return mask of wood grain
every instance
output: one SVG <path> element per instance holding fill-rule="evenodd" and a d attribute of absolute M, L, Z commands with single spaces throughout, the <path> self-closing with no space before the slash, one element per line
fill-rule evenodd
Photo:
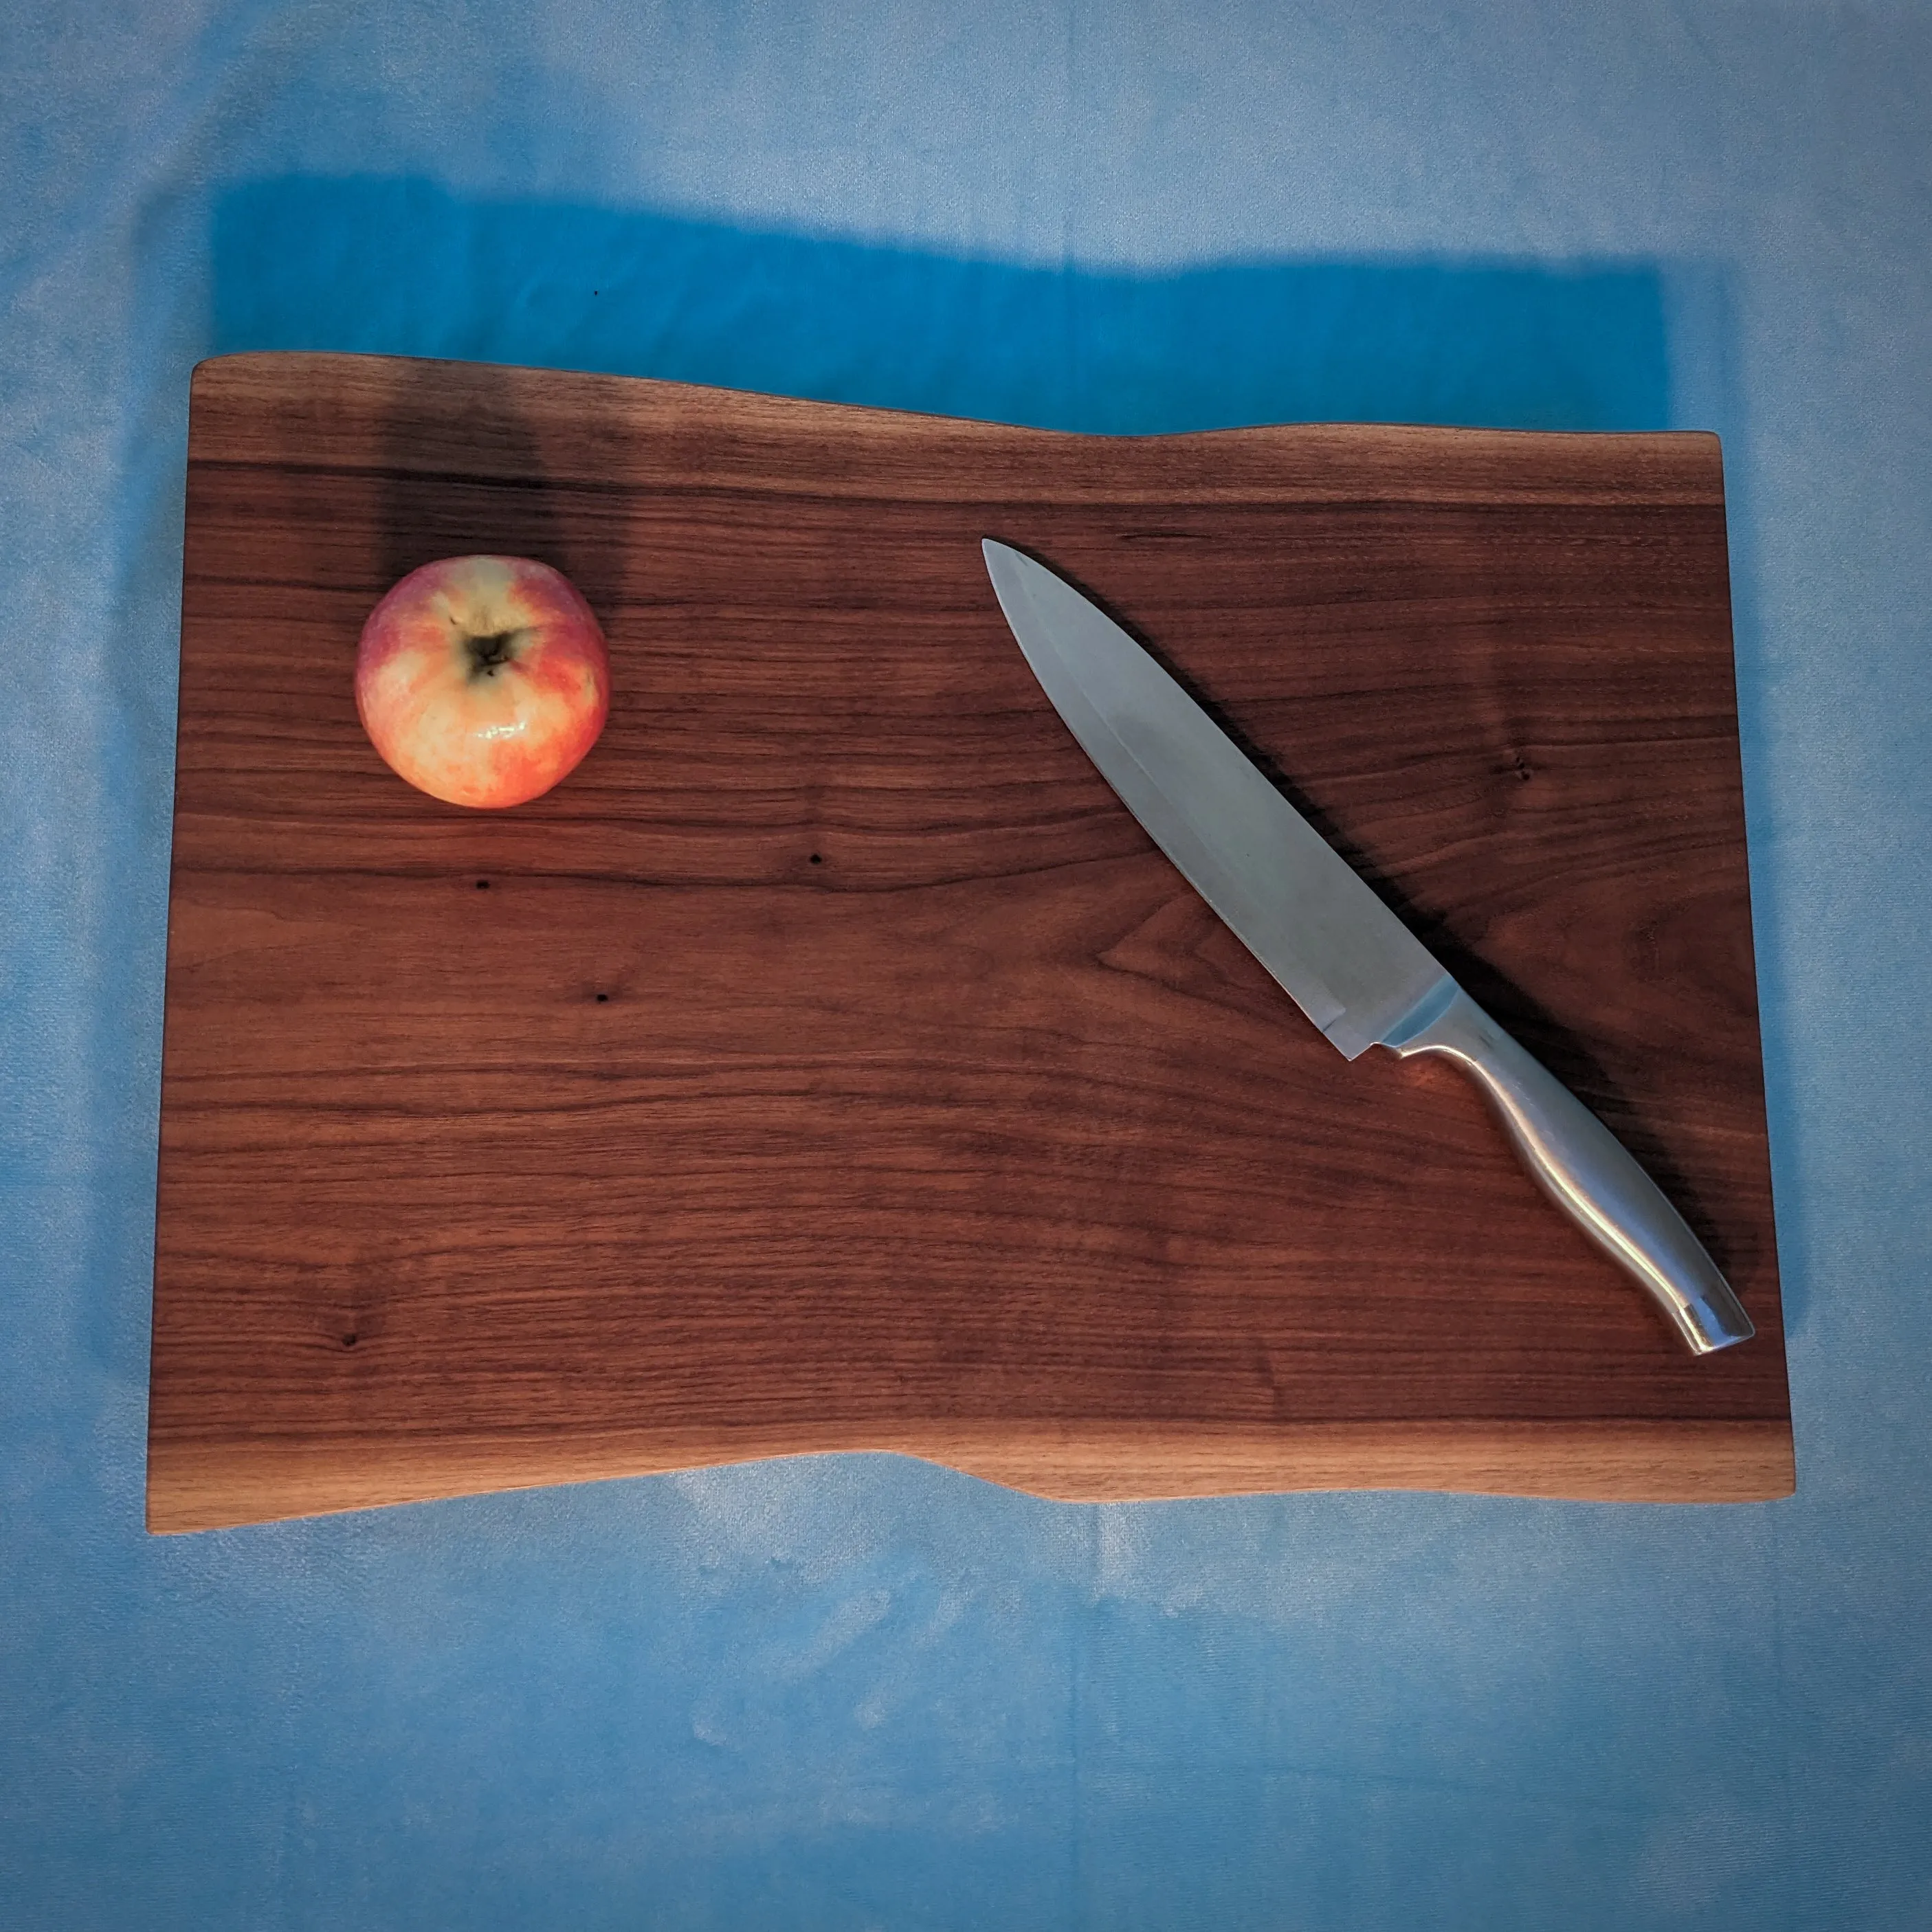
<path fill-rule="evenodd" d="M 1736 744 L 1720 463 L 1714 440 L 1301 426 L 1149 439 L 1082 437 L 616 379 L 368 358 L 258 355 L 202 365 L 191 421 L 151 1406 L 149 1522 L 170 1530 L 776 1454 L 890 1449 L 1069 1498 L 1373 1485 L 1680 1501 L 1766 1497 L 1792 1486 Z M 1057 719 L 1004 628 L 979 559 L 982 534 L 1029 548 L 1090 590 L 1164 656 L 1486 1004 L 1627 1140 L 1714 1249 L 1760 1330 L 1751 1344 L 1694 1361 L 1643 1298 L 1544 1203 L 1454 1075 L 1378 1053 L 1342 1063 L 1150 845 Z M 416 563 L 475 550 L 539 556 L 573 578 L 606 623 L 616 692 L 604 739 L 562 788 L 514 813 L 470 814 L 412 793 L 382 766 L 356 723 L 350 676 L 360 623 L 383 589 Z"/>

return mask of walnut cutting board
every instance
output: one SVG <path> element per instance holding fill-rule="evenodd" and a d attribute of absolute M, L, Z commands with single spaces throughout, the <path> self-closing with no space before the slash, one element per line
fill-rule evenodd
<path fill-rule="evenodd" d="M 1769 1498 L 1792 1486 L 1741 807 L 1720 454 L 1714 439 L 1303 426 L 1147 439 L 1089 438 L 617 379 L 368 358 L 278 355 L 203 364 L 193 393 L 161 1139 L 148 1488 L 151 1526 L 168 1531 L 802 1451 L 893 1449 L 1061 1498 L 1369 1485 L 1678 1501 Z M 1484 1002 L 1627 1141 L 1718 1256 L 1760 1330 L 1754 1342 L 1702 1361 L 1538 1194 L 1454 1073 L 1376 1052 L 1345 1064 L 1149 843 L 1053 713 L 1001 622 L 980 561 L 982 534 L 1027 548 L 1096 595 L 1166 656 Z M 607 625 L 616 695 L 605 736 L 575 776 L 528 808 L 471 814 L 411 791 L 382 766 L 357 724 L 350 675 L 363 617 L 407 568 L 471 550 L 537 556 L 571 575 Z"/>

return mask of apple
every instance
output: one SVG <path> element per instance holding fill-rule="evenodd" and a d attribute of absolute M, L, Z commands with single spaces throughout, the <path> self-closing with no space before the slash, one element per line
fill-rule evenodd
<path fill-rule="evenodd" d="M 609 662 L 604 634 L 590 606 L 566 576 L 546 564 L 528 559 L 482 555 L 427 563 L 400 579 L 374 608 L 361 633 L 354 682 L 358 715 L 378 753 L 406 782 L 440 800 L 474 808 L 513 807 L 545 793 L 579 764 L 602 732 L 609 708 Z"/>

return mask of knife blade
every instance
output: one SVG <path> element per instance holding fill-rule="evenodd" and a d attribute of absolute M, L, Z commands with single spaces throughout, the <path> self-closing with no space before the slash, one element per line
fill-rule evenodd
<path fill-rule="evenodd" d="M 1035 676 L 1069 729 L 1150 836 L 1329 1041 L 1351 1061 L 1376 1044 L 1401 1055 L 1444 1054 L 1478 1083 L 1534 1180 L 1582 1232 L 1647 1292 L 1691 1351 L 1704 1355 L 1750 1338 L 1754 1328 L 1716 1264 L 1678 1213 L 1609 1130 L 1474 1001 L 1366 884 L 1155 658 L 1089 598 L 1033 557 L 988 537 L 982 548 L 999 606 Z"/>

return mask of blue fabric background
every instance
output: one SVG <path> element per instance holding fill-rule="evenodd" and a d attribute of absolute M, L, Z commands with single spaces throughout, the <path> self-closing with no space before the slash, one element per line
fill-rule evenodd
<path fill-rule="evenodd" d="M 118 1928 L 1861 1928 L 1932 1926 L 1932 1643 L 1927 1630 L 1932 1066 L 1928 1064 L 1932 598 L 1932 20 L 1920 6 L 1693 0 L 180 0 L 137 7 L 52 0 L 0 26 L 0 1925 L 27 1932 Z M 211 351 L 296 346 L 433 353 L 640 373 L 1070 427 L 1154 430 L 1298 417 L 1716 429 L 1725 437 L 1759 955 L 1801 1487 L 1786 1503 L 1707 1510 L 1369 1495 L 1065 1508 L 890 1457 L 803 1461 L 160 1540 L 140 1526 L 187 375 Z"/>

